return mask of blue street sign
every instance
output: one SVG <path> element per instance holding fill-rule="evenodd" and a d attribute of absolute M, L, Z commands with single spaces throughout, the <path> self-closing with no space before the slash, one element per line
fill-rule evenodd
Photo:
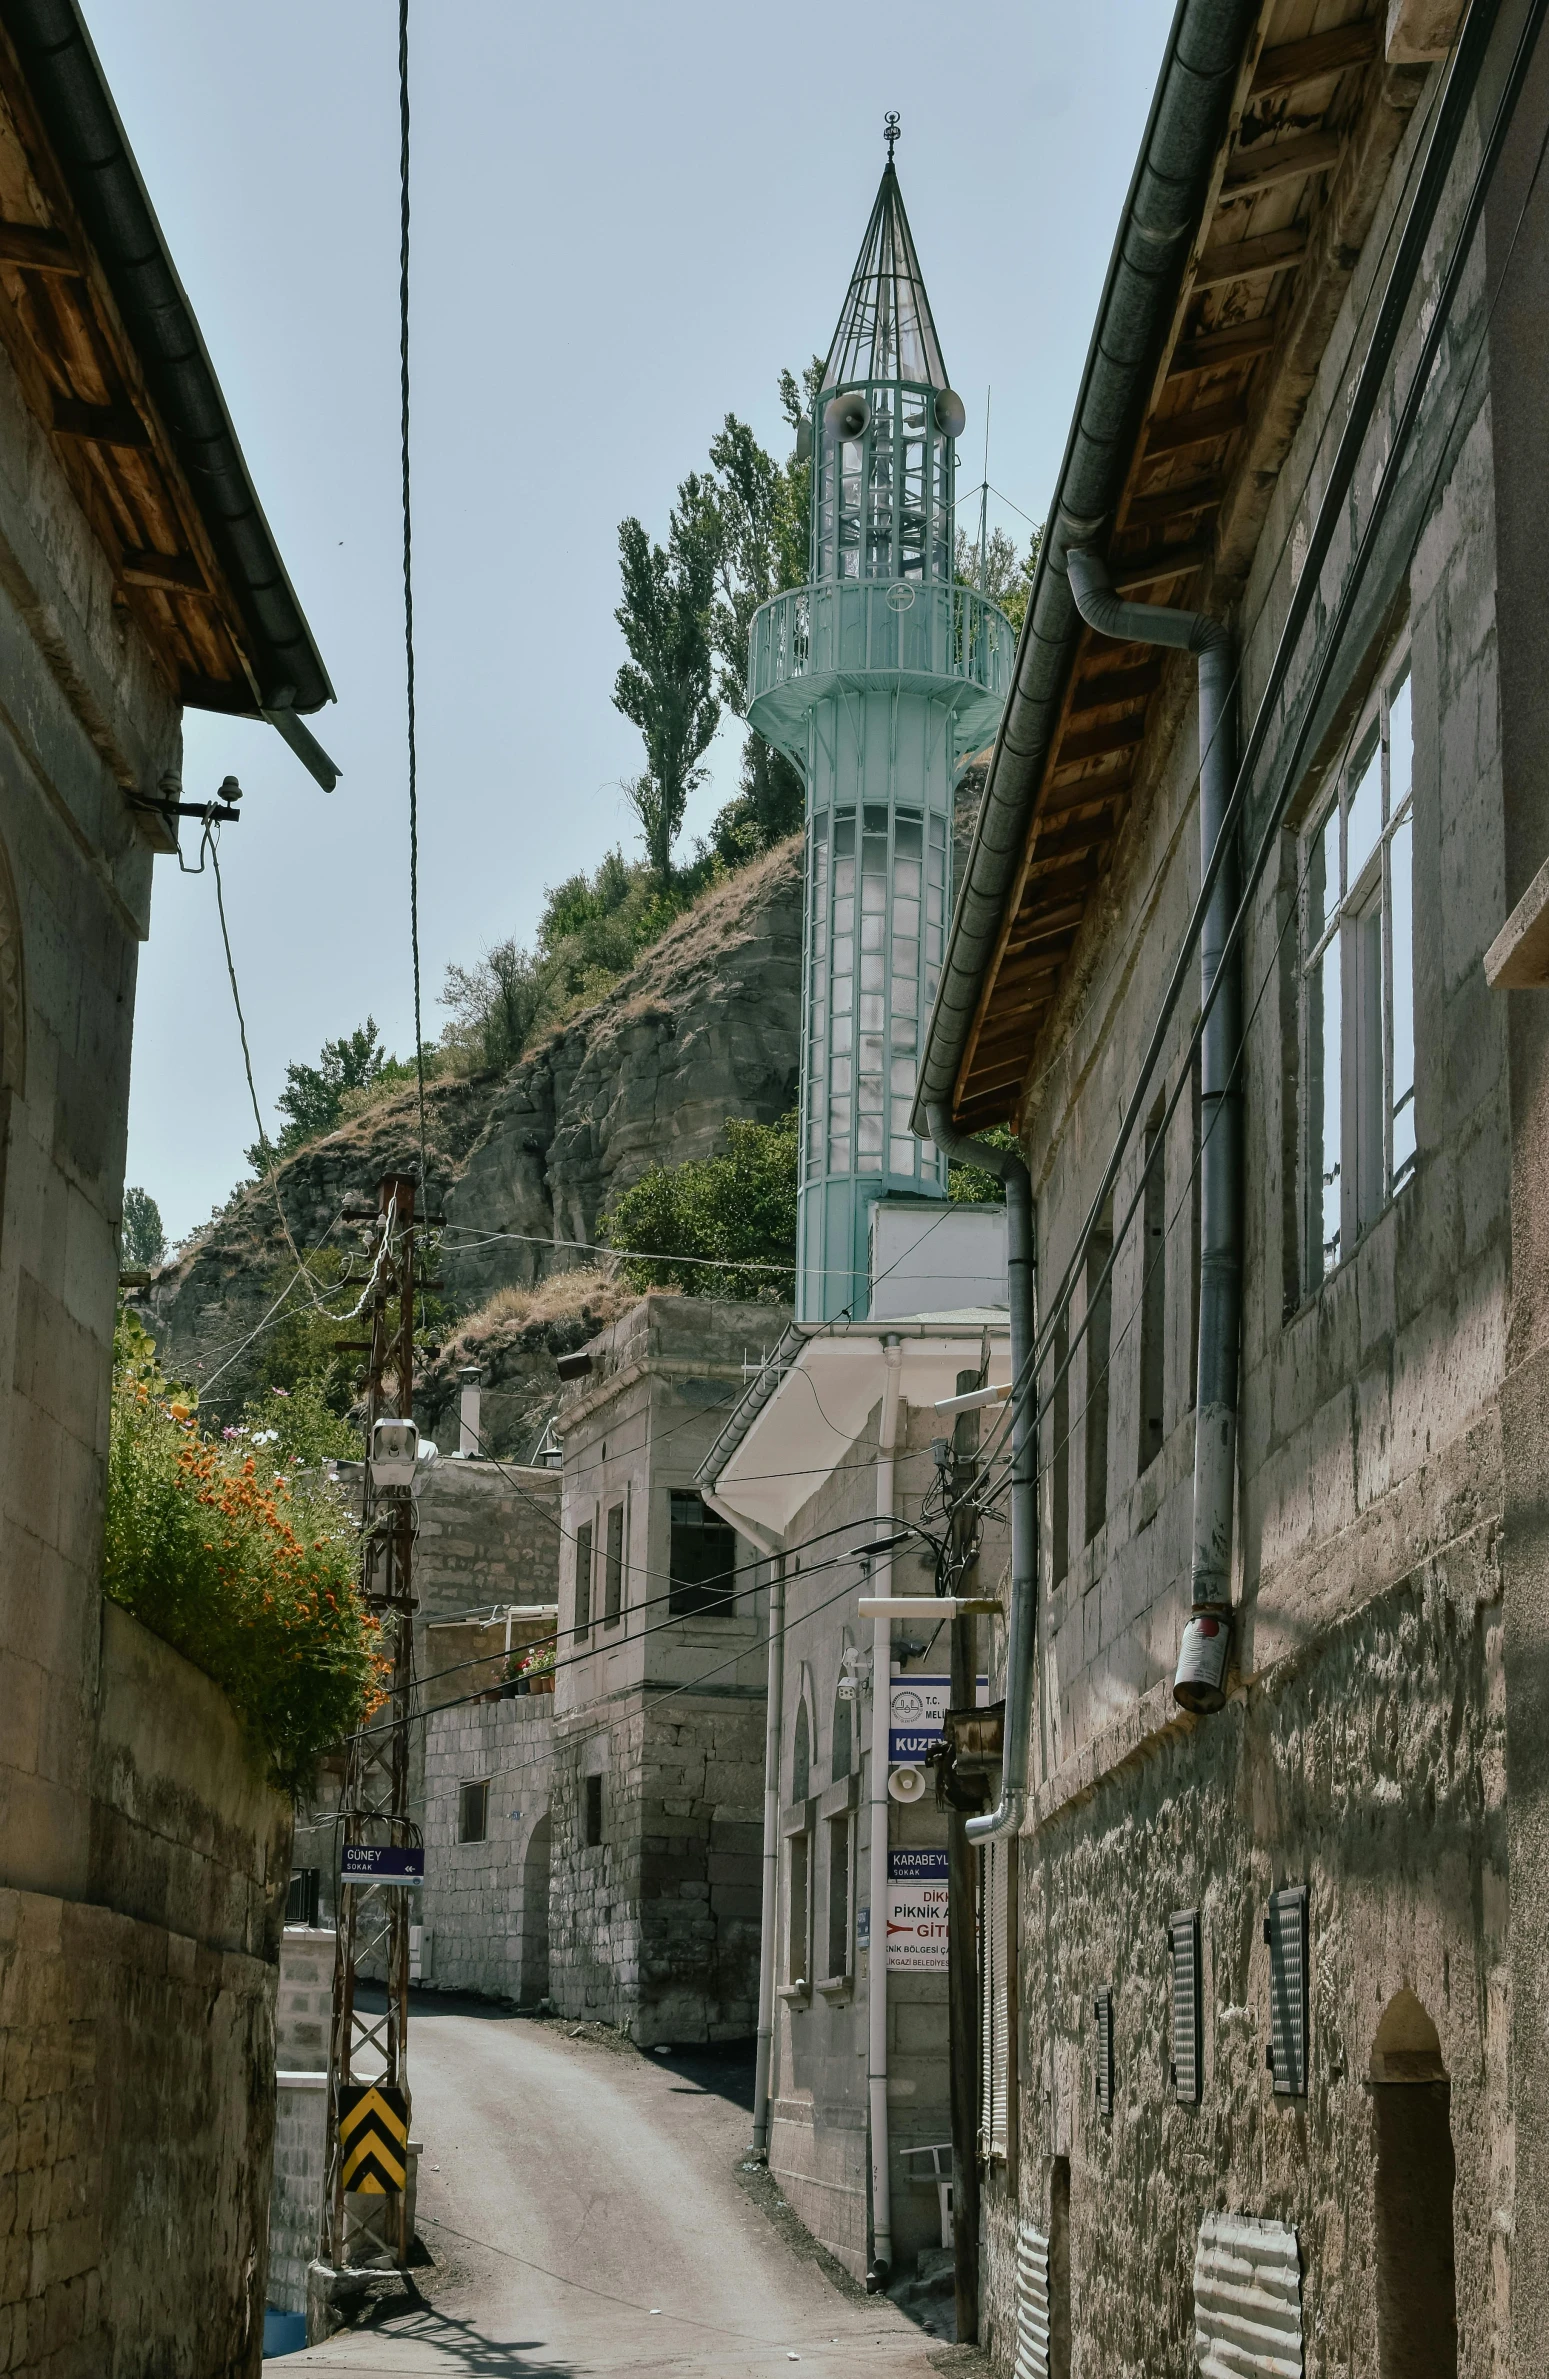
<path fill-rule="evenodd" d="M 407 1885 L 422 1882 L 425 1871 L 425 1855 L 422 1848 L 394 1847 L 347 1843 L 341 1848 L 341 1881 L 368 1884 Z"/>

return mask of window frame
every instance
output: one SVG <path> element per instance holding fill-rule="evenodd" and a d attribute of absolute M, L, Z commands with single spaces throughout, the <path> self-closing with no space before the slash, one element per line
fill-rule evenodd
<path fill-rule="evenodd" d="M 489 1778 L 460 1781 L 458 1787 L 457 1822 L 457 1841 L 459 1847 L 488 1841 Z M 470 1814 L 477 1806 L 477 1831 L 470 1829 Z M 477 1795 L 477 1804 L 470 1797 Z"/>
<path fill-rule="evenodd" d="M 1299 1205 L 1302 1301 L 1310 1300 L 1336 1274 L 1418 1171 L 1418 1142 L 1395 1168 L 1394 1129 L 1398 1116 L 1418 1103 L 1415 1079 L 1395 1099 L 1394 904 L 1393 846 L 1397 835 L 1409 830 L 1410 942 L 1413 938 L 1414 684 L 1408 632 L 1388 652 L 1337 763 L 1308 806 L 1297 834 L 1297 945 Z M 1325 960 L 1338 945 L 1339 1199 L 1337 1231 L 1327 1237 L 1324 1193 L 1334 1177 L 1325 1172 L 1323 1053 L 1329 1038 L 1321 1007 L 1326 983 Z M 1374 758 L 1378 761 L 1379 819 L 1375 839 L 1352 880 L 1349 871 L 1350 812 Z M 1409 713 L 1409 782 L 1396 806 L 1392 798 L 1392 711 L 1407 688 Z M 1337 812 L 1339 883 L 1332 893 L 1323 881 L 1325 832 Z M 1411 1058 L 1414 1044 L 1413 980 L 1409 1002 Z"/>
<path fill-rule="evenodd" d="M 592 1770 L 583 1777 L 582 1808 L 582 1830 L 583 1848 L 598 1849 L 604 1846 L 606 1821 L 606 1796 L 602 1770 Z"/>
<path fill-rule="evenodd" d="M 578 1643 L 588 1641 L 592 1626 L 592 1592 L 595 1565 L 594 1515 L 577 1524 L 574 1540 L 573 1623 L 572 1634 Z"/>
<path fill-rule="evenodd" d="M 695 1488 L 668 1488 L 668 1616 L 677 1619 L 728 1619 L 738 1616 L 738 1577 L 741 1540 L 732 1526 L 711 1509 Z M 711 1580 L 678 1577 L 676 1539 L 680 1527 L 723 1531 L 730 1539 L 732 1549 L 729 1568 L 715 1572 Z M 680 1499 L 693 1501 L 699 1504 L 702 1516 L 698 1523 L 678 1520 L 675 1509 Z"/>
<path fill-rule="evenodd" d="M 830 1984 L 851 1981 L 854 1971 L 855 1863 L 855 1830 L 853 1810 L 846 1808 L 827 1817 L 828 1864 L 825 1924 L 827 1947 L 827 1979 Z"/>
<path fill-rule="evenodd" d="M 605 1518 L 604 1577 L 602 1624 L 606 1629 L 617 1628 L 622 1622 L 625 1604 L 625 1576 L 627 1565 L 625 1500 L 621 1498 L 608 1507 Z"/>

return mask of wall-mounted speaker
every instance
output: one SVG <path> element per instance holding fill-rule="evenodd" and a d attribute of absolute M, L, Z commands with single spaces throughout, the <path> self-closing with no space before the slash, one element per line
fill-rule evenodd
<path fill-rule="evenodd" d="M 824 426 L 827 434 L 831 439 L 854 440 L 863 436 L 870 422 L 871 412 L 864 395 L 857 391 L 842 392 L 831 399 L 824 411 Z"/>
<path fill-rule="evenodd" d="M 955 440 L 961 436 L 966 424 L 966 412 L 962 399 L 953 391 L 948 389 L 938 393 L 935 399 L 934 411 L 937 428 L 947 437 Z"/>
<path fill-rule="evenodd" d="M 888 1791 L 891 1797 L 903 1804 L 916 1804 L 925 1797 L 928 1787 L 924 1769 L 916 1766 L 899 1766 L 892 1770 L 888 1779 Z"/>

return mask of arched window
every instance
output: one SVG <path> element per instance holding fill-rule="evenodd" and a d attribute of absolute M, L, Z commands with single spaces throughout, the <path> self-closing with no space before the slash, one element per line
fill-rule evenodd
<path fill-rule="evenodd" d="M 1375 2136 L 1375 2211 L 1378 2344 L 1380 2379 L 1457 2379 L 1457 2347 L 1453 2206 L 1455 2163 L 1450 2127 L 1450 2090 L 1437 2029 L 1416 1994 L 1404 1988 L 1388 2003 L 1375 2037 L 1370 2066 Z"/>
<path fill-rule="evenodd" d="M 851 1773 L 852 1757 L 852 1727 L 853 1699 L 846 1697 L 843 1691 L 846 1676 L 841 1672 L 840 1687 L 835 1696 L 832 1721 L 831 1777 L 835 1782 Z"/>
<path fill-rule="evenodd" d="M 793 1732 L 792 1767 L 792 1801 L 806 1800 L 810 1791 L 811 1734 L 807 1703 L 804 1696 L 799 1702 Z"/>

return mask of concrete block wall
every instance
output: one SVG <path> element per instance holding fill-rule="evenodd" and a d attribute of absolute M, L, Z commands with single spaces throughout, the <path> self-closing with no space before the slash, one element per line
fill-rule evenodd
<path fill-rule="evenodd" d="M 268 2304 L 281 2312 L 301 2313 L 307 2309 L 307 2264 L 317 2255 L 326 2176 L 327 2144 L 327 2074 L 301 2080 L 281 2078 L 277 2086 L 269 2231 Z"/>

